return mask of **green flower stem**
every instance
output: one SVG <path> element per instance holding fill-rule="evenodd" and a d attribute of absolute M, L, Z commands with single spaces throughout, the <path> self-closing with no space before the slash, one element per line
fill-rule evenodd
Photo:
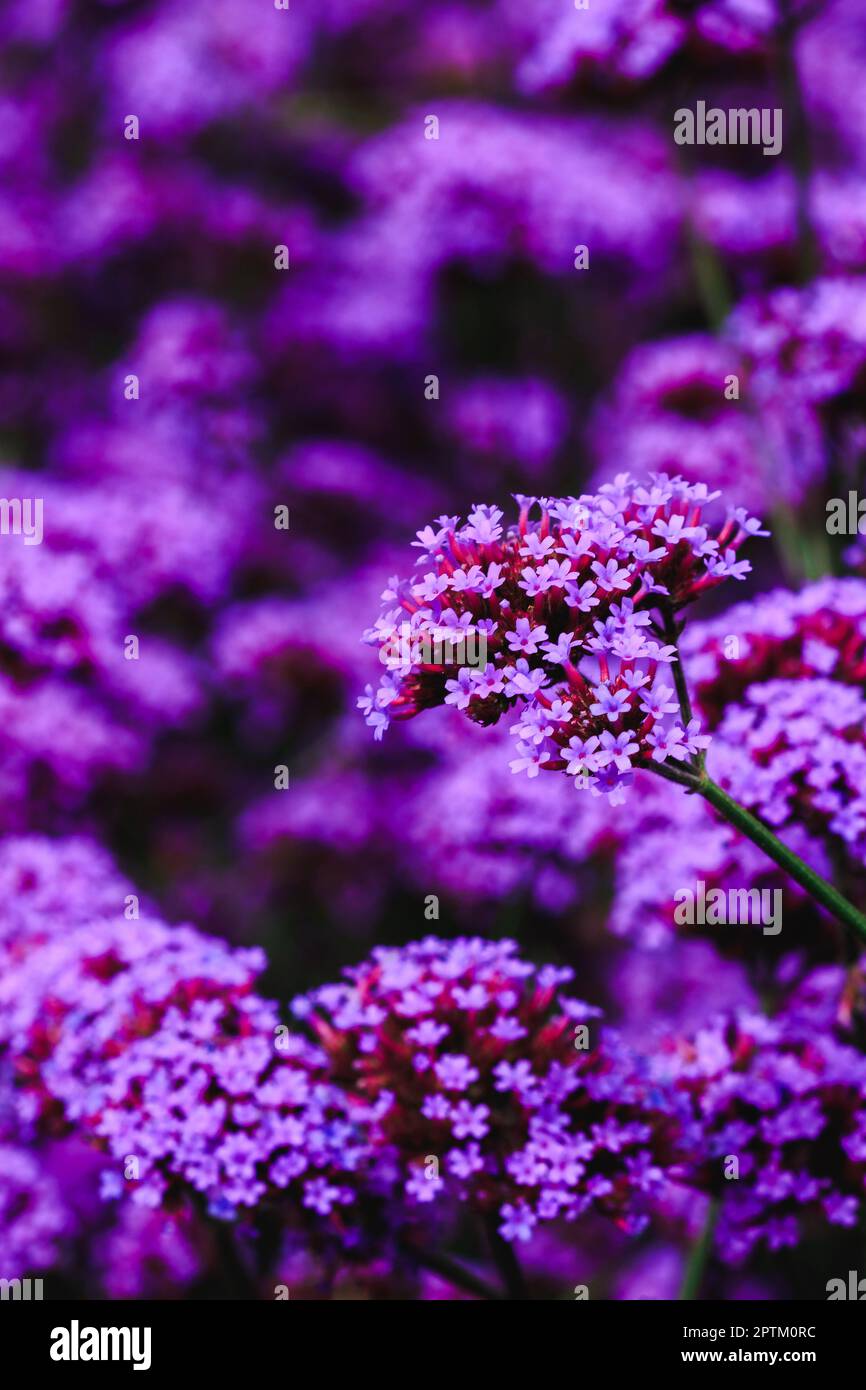
<path fill-rule="evenodd" d="M 829 882 L 813 870 L 791 850 L 758 818 L 739 804 L 711 779 L 703 778 L 700 788 L 701 794 L 732 825 L 746 835 L 810 894 L 817 901 L 853 931 L 866 943 L 866 918 Z"/>
<path fill-rule="evenodd" d="M 678 645 L 681 628 L 677 623 L 673 608 L 670 603 L 664 603 L 660 607 L 663 619 L 662 631 L 665 642 L 676 647 L 676 658 L 672 665 L 672 672 L 683 723 L 686 728 L 692 720 L 693 715 L 687 681 Z M 702 774 L 704 769 L 705 751 L 701 748 L 694 762 L 695 769 Z"/>
<path fill-rule="evenodd" d="M 696 231 L 691 218 L 686 218 L 685 231 L 693 276 L 700 301 L 710 325 L 716 333 L 720 331 L 730 312 L 730 293 L 724 268 L 716 250 Z"/>
<path fill-rule="evenodd" d="M 853 932 L 862 947 L 866 942 L 866 918 L 829 882 L 813 870 L 775 835 L 766 824 L 736 801 L 705 773 L 688 764 L 683 768 L 668 768 L 662 764 L 651 764 L 650 770 L 703 796 L 725 820 L 752 841 L 771 859 L 784 870 L 816 901 Z"/>
<path fill-rule="evenodd" d="M 866 917 L 828 881 L 809 867 L 801 858 L 784 844 L 765 823 L 739 803 L 707 775 L 703 752 L 699 757 L 674 764 L 650 761 L 644 765 L 658 775 L 704 797 L 725 820 L 754 843 L 772 860 L 784 870 L 816 901 L 852 932 L 859 949 L 866 943 Z M 661 630 L 666 641 L 677 649 L 673 669 L 682 722 L 686 726 L 692 718 L 691 702 L 678 644 L 681 627 L 677 623 L 672 605 L 668 602 L 659 605 L 663 625 Z"/>
<path fill-rule="evenodd" d="M 717 1199 L 711 1199 L 705 1223 L 691 1250 L 679 1293 L 679 1301 L 692 1301 L 698 1298 L 708 1262 L 712 1251 L 715 1231 L 720 1205 Z"/>

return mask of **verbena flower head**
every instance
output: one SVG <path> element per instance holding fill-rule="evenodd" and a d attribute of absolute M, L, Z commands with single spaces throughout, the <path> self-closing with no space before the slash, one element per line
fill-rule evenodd
<path fill-rule="evenodd" d="M 356 1199 L 355 1179 L 364 1172 L 375 1108 L 330 1083 L 324 1054 L 304 1039 L 287 1033 L 274 1006 L 254 993 L 254 981 L 265 961 L 259 949 L 235 950 L 186 926 L 169 927 L 155 919 L 127 921 L 118 916 L 0 942 L 0 1051 L 16 1078 L 19 1118 L 56 1134 L 72 1126 L 90 1136 L 116 1160 L 104 1183 L 106 1198 L 129 1192 L 136 1204 L 151 1208 L 171 1203 L 180 1192 L 199 1194 L 212 1215 L 227 1219 L 268 1199 L 279 1200 L 314 1219 L 332 1217 L 329 1233 L 354 1241 L 353 1223 L 340 1215 Z"/>
<path fill-rule="evenodd" d="M 742 580 L 751 568 L 737 553 L 749 535 L 764 535 L 759 522 L 737 509 L 714 531 L 702 521 L 703 508 L 716 497 L 705 486 L 658 474 L 639 485 L 625 473 L 593 495 L 560 499 L 519 497 L 519 521 L 506 528 L 500 508 L 478 505 L 461 526 L 458 518 L 444 516 L 417 534 L 419 576 L 412 583 L 391 579 L 383 595 L 383 613 L 364 639 L 377 646 L 387 673 L 376 693 L 370 687 L 358 703 L 378 739 L 393 719 L 403 719 L 440 704 L 452 705 L 480 724 L 493 724 L 513 709 L 519 716 L 511 728 L 516 740 L 512 771 L 565 770 L 580 785 L 618 796 L 633 767 L 683 758 L 707 744 L 696 721 L 683 726 L 667 669 L 676 658 L 676 648 L 652 617 L 660 605 L 672 613 L 729 577 Z M 457 664 L 468 652 L 475 665 Z"/>
<path fill-rule="evenodd" d="M 70 1213 L 64 1204 L 57 1184 L 44 1170 L 38 1159 L 23 1146 L 7 1141 L 0 1134 L 0 1230 L 2 1234 L 2 1277 L 6 1279 L 27 1278 L 54 1264 L 58 1243 L 74 1229 Z"/>
<path fill-rule="evenodd" d="M 753 809 L 772 826 L 785 827 L 794 822 L 822 834 L 838 836 L 860 864 L 866 856 L 866 739 L 866 703 L 862 691 L 825 678 L 794 681 L 774 680 L 749 687 L 741 705 L 732 707 L 721 721 L 720 734 L 730 749 L 721 776 L 737 800 Z"/>
<path fill-rule="evenodd" d="M 357 1200 L 357 1184 L 368 1176 L 370 1108 L 330 1083 L 323 1054 L 301 1039 L 286 1036 L 282 1050 L 274 1048 L 280 1017 L 271 1004 L 252 994 L 239 1000 L 198 1001 L 187 1010 L 171 1008 L 153 1034 L 130 1044 L 117 1059 L 95 1070 L 96 1080 L 88 1099 L 93 1112 L 84 1117 L 117 1161 L 116 1190 L 124 1184 L 119 1172 L 130 1153 L 141 1158 L 137 1200 L 150 1207 L 164 1204 L 179 1188 L 201 1193 L 212 1216 L 228 1220 L 265 1202 L 283 1198 L 310 1217 L 331 1218 L 332 1233 L 354 1242 L 353 1221 L 344 1214 Z"/>
<path fill-rule="evenodd" d="M 765 52 L 772 34 L 774 8 L 772 4 L 739 4 L 724 0 L 709 0 L 684 6 L 664 0 L 614 0 L 580 15 L 578 23 L 571 12 L 553 0 L 544 0 L 530 7 L 515 0 L 501 0 L 500 13 L 513 30 L 517 58 L 516 83 L 519 90 L 530 93 L 563 87 L 603 72 L 607 79 L 630 83 L 648 81 L 685 47 L 721 52 L 729 62 Z"/>
<path fill-rule="evenodd" d="M 0 950 L 24 951 L 30 949 L 34 940 L 64 934 L 70 927 L 103 915 L 122 914 L 131 886 L 118 872 L 108 852 L 90 839 L 71 837 L 56 841 L 39 835 L 7 837 L 0 845 L 0 898 L 3 908 L 0 924 Z"/>
<path fill-rule="evenodd" d="M 852 1227 L 857 1224 L 866 1190 L 866 1058 L 861 1051 L 816 1025 L 816 1014 L 825 1012 L 826 999 L 809 1009 L 799 1000 L 775 1019 L 743 1009 L 715 1020 L 689 1038 L 668 1041 L 664 1076 L 690 1097 L 701 1135 L 687 1179 L 720 1195 L 723 1204 L 716 1237 L 722 1257 L 731 1263 L 744 1260 L 761 1241 L 773 1250 L 798 1244 L 809 1221 Z M 730 1179 L 730 1159 L 737 1159 L 738 1178 Z"/>
<path fill-rule="evenodd" d="M 866 801 L 863 796 L 866 659 L 866 585 L 861 579 L 825 579 L 806 586 L 797 594 L 779 590 L 727 610 L 721 617 L 689 627 L 681 651 L 696 705 L 714 735 L 708 768 L 733 796 L 766 820 L 819 872 L 832 876 L 855 902 L 862 896 L 862 866 L 866 857 Z"/>
<path fill-rule="evenodd" d="M 798 593 L 779 588 L 727 609 L 721 616 L 691 624 L 683 635 L 682 655 L 693 696 L 711 728 L 716 729 L 728 707 L 740 701 L 750 685 L 775 679 L 806 680 L 823 677 L 861 687 L 866 681 L 866 582 L 858 578 L 824 578 L 803 587 Z"/>
<path fill-rule="evenodd" d="M 465 938 L 447 941 L 431 937 L 398 949 L 378 948 L 365 963 L 346 972 L 347 982 L 323 987 L 295 1001 L 295 1013 L 308 1023 L 329 1055 L 333 1075 L 381 1105 L 382 1142 L 397 1151 L 409 1207 L 455 1197 L 494 1219 L 506 1240 L 528 1240 L 537 1223 L 597 1209 L 631 1230 L 642 1229 L 644 1200 L 662 1180 L 663 1095 L 649 1088 L 636 1063 L 614 1034 L 602 1033 L 596 1008 L 559 992 L 572 975 L 570 968 L 536 967 L 518 956 L 515 942 Z"/>
<path fill-rule="evenodd" d="M 453 401 L 447 409 L 447 429 L 461 451 L 471 454 L 478 461 L 511 460 L 537 475 L 552 461 L 568 430 L 568 412 L 563 398 L 544 380 L 534 377 L 515 378 L 483 376 L 457 388 Z"/>
<path fill-rule="evenodd" d="M 625 469 L 637 476 L 674 469 L 688 479 L 715 488 L 735 477 L 740 504 L 761 510 L 780 495 L 793 504 L 802 498 L 808 480 L 774 471 L 770 477 L 761 459 L 755 422 L 744 412 L 733 408 L 718 387 L 738 363 L 729 346 L 709 334 L 691 334 L 638 345 L 624 360 L 611 387 L 594 410 L 589 429 L 589 442 L 598 465 L 598 481 L 606 480 Z"/>
<path fill-rule="evenodd" d="M 206 1267 L 207 1244 L 203 1224 L 188 1206 L 173 1212 L 155 1211 L 129 1201 L 118 1204 L 115 1222 L 92 1243 L 91 1259 L 98 1272 L 105 1296 L 111 1299 L 164 1298 L 188 1286 L 201 1277 Z"/>

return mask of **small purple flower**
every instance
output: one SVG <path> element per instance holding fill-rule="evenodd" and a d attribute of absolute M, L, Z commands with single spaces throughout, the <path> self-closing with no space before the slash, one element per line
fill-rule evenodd
<path fill-rule="evenodd" d="M 510 648 L 514 651 L 519 651 L 529 655 L 537 653 L 543 643 L 547 643 L 548 637 L 546 628 L 540 624 L 532 628 L 528 618 L 518 618 L 515 624 L 515 631 L 506 633 L 506 640 Z"/>
<path fill-rule="evenodd" d="M 456 1140 L 470 1138 L 480 1140 L 484 1138 L 490 1129 L 486 1119 L 489 1115 L 488 1106 L 481 1104 L 474 1106 L 467 1101 L 459 1101 L 452 1111 L 452 1132 Z"/>
<path fill-rule="evenodd" d="M 438 1081 L 446 1091 L 465 1091 L 478 1079 L 479 1073 L 466 1056 L 457 1054 L 445 1054 L 435 1065 L 435 1070 Z"/>
<path fill-rule="evenodd" d="M 515 1204 L 508 1203 L 503 1206 L 500 1213 L 502 1219 L 499 1229 L 500 1234 L 508 1241 L 517 1241 L 526 1242 L 531 1238 L 533 1230 L 536 1224 L 536 1218 L 530 1209 L 522 1201 Z"/>

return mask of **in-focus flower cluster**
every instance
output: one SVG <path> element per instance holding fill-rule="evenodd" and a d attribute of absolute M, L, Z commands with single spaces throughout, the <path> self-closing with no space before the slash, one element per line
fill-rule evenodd
<path fill-rule="evenodd" d="M 564 770 L 578 786 L 619 797 L 633 767 L 686 758 L 708 744 L 695 719 L 683 725 L 673 687 L 657 676 L 677 659 L 673 613 L 728 577 L 743 579 L 751 567 L 737 552 L 748 536 L 768 534 L 742 510 L 733 510 L 714 532 L 701 520 L 704 507 L 716 498 L 704 486 L 657 474 L 644 486 L 624 474 L 592 495 L 556 500 L 518 496 L 520 521 L 505 529 L 500 508 L 479 505 L 461 527 L 457 517 L 444 517 L 418 534 L 420 580 L 405 583 L 392 579 L 383 596 L 384 612 L 364 639 L 377 646 L 388 672 L 375 694 L 370 686 L 358 703 L 378 739 L 393 719 L 404 719 L 437 704 L 453 705 L 479 724 L 491 724 L 517 706 L 515 771 Z M 457 666 L 469 643 L 487 660 Z M 663 627 L 653 621 L 653 609 L 668 615 Z M 541 518 L 531 518 L 537 502 Z"/>

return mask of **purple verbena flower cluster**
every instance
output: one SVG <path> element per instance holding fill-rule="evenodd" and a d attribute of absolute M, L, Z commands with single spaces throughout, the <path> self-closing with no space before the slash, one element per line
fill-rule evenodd
<path fill-rule="evenodd" d="M 404 719 L 436 704 L 452 704 L 480 724 L 491 724 L 516 706 L 521 718 L 510 729 L 517 739 L 512 769 L 536 777 L 542 768 L 566 771 L 579 785 L 618 799 L 633 767 L 652 761 L 680 760 L 706 746 L 698 721 L 667 720 L 679 710 L 672 686 L 656 675 L 674 660 L 676 649 L 652 624 L 652 608 L 661 602 L 671 614 L 728 577 L 743 579 L 751 567 L 736 554 L 749 535 L 767 535 L 744 511 L 732 512 L 714 534 L 701 521 L 702 509 L 715 498 L 704 487 L 661 475 L 641 486 L 624 475 L 592 497 L 539 500 L 540 520 L 530 520 L 537 499 L 519 497 L 520 521 L 506 530 L 499 508 L 477 507 L 462 527 L 456 518 L 443 517 L 417 534 L 422 577 L 414 583 L 389 582 L 383 614 L 367 635 L 389 671 L 375 693 L 370 686 L 358 703 L 378 739 L 393 719 Z M 463 664 L 451 679 L 447 671 L 456 651 L 471 638 L 489 658 L 482 667 Z M 582 662 L 592 663 L 591 674 L 580 670 Z"/>
<path fill-rule="evenodd" d="M 3 1232 L 3 1266 L 5 1279 L 25 1278 L 54 1263 L 57 1252 L 57 1244 L 68 1231 L 68 1213 L 63 1203 L 58 1185 L 43 1173 L 36 1158 L 25 1146 L 13 1144 L 0 1139 L 0 1220 Z"/>
<path fill-rule="evenodd" d="M 678 1089 L 689 1097 L 700 1127 L 700 1144 L 691 1178 L 701 1180 L 723 1200 L 717 1237 L 723 1259 L 742 1263 L 760 1241 L 773 1251 L 798 1244 L 810 1219 L 821 1218 L 832 1225 L 854 1227 L 859 1219 L 866 1190 L 866 1058 L 860 1050 L 815 1027 L 815 1017 L 802 1017 L 795 1000 L 791 1009 L 771 1019 L 745 1008 L 708 1023 L 689 1038 L 670 1042 L 660 1053 Z"/>
<path fill-rule="evenodd" d="M 518 957 L 515 942 L 462 938 L 448 942 L 432 937 L 398 950 L 378 948 L 367 962 L 346 972 L 347 983 L 325 986 L 295 1002 L 295 1013 L 310 1026 L 329 1055 L 335 1075 L 380 1104 L 382 1134 L 399 1156 L 406 1198 L 421 1205 L 455 1197 L 492 1216 L 506 1240 L 527 1241 L 539 1221 L 572 1220 L 590 1210 L 603 1211 L 634 1232 L 644 1225 L 646 1201 L 662 1181 L 665 1104 L 618 1038 L 596 1022 L 599 1010 L 560 992 L 573 975 L 569 968 L 535 967 Z"/>
<path fill-rule="evenodd" d="M 28 1120 L 38 1119 L 53 1132 L 70 1125 L 91 1132 L 116 1162 L 105 1192 L 117 1197 L 128 1184 L 136 1204 L 160 1206 L 179 1183 L 200 1195 L 215 1215 L 225 1218 L 296 1185 L 300 1206 L 323 1216 L 353 1200 L 352 1175 L 363 1167 L 369 1144 L 362 1123 L 369 1108 L 328 1084 L 322 1053 L 285 1029 L 274 1006 L 253 993 L 254 980 L 265 964 L 260 949 L 235 950 L 186 926 L 169 927 L 157 919 L 124 920 L 120 910 L 112 917 L 54 922 L 54 930 L 46 932 L 44 915 L 37 911 L 29 934 L 26 916 L 17 935 L 5 941 L 0 999 L 0 1048 L 20 1087 L 19 1114 Z"/>
<path fill-rule="evenodd" d="M 694 1246 L 708 1298 L 822 1297 L 827 1275 L 861 1256 L 853 1216 L 862 1194 L 862 967 L 866 931 L 866 70 L 863 0 L 7 0 L 0 17 L 0 1278 L 45 1274 L 79 1297 L 455 1298 L 524 1270 L 530 1296 L 559 1299 L 586 1275 L 594 1299 L 676 1296 Z M 755 924 L 679 920 L 681 892 L 782 893 L 778 936 Z M 770 531 L 744 604 L 729 602 L 747 540 Z M 716 1249 L 746 1268 L 732 1277 L 700 1241 L 712 1197 L 723 1199 Z M 723 144 L 701 131 L 698 107 L 746 118 Z M 352 708 L 371 666 L 366 636 L 383 663 L 360 703 L 375 739 Z M 696 112 L 694 144 L 680 145 L 682 109 Z M 570 970 L 595 1004 L 568 1002 Z M 300 997 L 297 1028 L 272 1001 Z M 740 1157 L 737 1182 L 720 1175 L 726 1154 Z"/>

